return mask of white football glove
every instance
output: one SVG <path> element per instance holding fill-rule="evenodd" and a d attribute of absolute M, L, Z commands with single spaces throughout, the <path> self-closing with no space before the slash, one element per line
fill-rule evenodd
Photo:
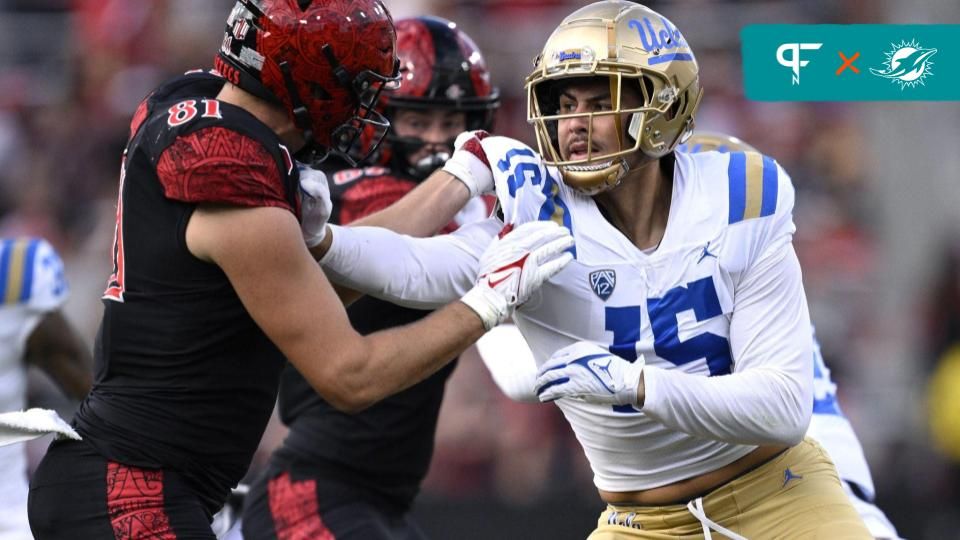
<path fill-rule="evenodd" d="M 306 245 L 311 248 L 320 244 L 326 235 L 327 229 L 327 223 L 331 215 L 332 205 L 327 177 L 324 172 L 297 162 L 300 179 L 301 213 L 301 229 Z"/>
<path fill-rule="evenodd" d="M 605 349 L 591 342 L 581 341 L 558 350 L 540 367 L 536 382 L 536 391 L 541 402 L 546 402 L 566 397 L 580 399 L 589 403 L 613 405 L 637 405 L 637 391 L 645 363 L 644 359 L 641 355 L 636 361 L 630 362 L 610 353 Z"/>
<path fill-rule="evenodd" d="M 523 224 L 511 229 L 510 224 L 493 240 L 480 259 L 477 284 L 460 299 L 478 314 L 487 331 L 508 318 L 515 307 L 528 299 L 533 292 L 570 262 L 573 257 L 567 250 L 575 244 L 569 230 L 551 221 L 538 221 Z"/>
<path fill-rule="evenodd" d="M 471 197 L 494 191 L 494 184 L 493 175 L 489 161 L 480 143 L 483 138 L 490 136 L 485 130 L 465 131 L 455 139 L 454 152 L 444 165 L 443 170 L 451 174 L 464 183 L 470 193 Z"/>

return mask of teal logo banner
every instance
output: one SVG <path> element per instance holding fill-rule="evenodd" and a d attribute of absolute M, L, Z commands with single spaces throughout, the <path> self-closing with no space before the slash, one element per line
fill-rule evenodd
<path fill-rule="evenodd" d="M 745 93 L 749 99 L 761 101 L 933 101 L 960 100 L 960 25 L 750 25 L 742 28 L 741 35 Z"/>

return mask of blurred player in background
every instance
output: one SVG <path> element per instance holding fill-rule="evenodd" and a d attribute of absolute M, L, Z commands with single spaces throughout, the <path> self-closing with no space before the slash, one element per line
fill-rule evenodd
<path fill-rule="evenodd" d="M 408 513 L 431 461 L 438 415 L 446 382 L 456 363 L 451 363 L 425 380 L 357 414 L 343 413 L 325 401 L 294 368 L 288 366 L 282 377 L 279 404 L 281 419 L 291 429 L 281 447 L 274 452 L 267 470 L 253 485 L 243 512 L 243 534 L 247 540 L 287 538 L 328 538 L 364 540 L 412 539 L 425 537 Z M 483 58 L 473 41 L 450 21 L 434 17 L 418 17 L 396 21 L 401 87 L 381 93 L 379 108 L 391 122 L 391 129 L 379 151 L 378 165 L 332 173 L 333 223 L 348 224 L 390 205 L 417 186 L 451 157 L 455 137 L 465 130 L 490 130 L 499 100 Z M 429 312 L 404 308 L 366 296 L 347 309 L 353 327 L 363 334 L 404 324 L 423 318 Z M 443 231 L 448 232 L 461 223 L 485 218 L 489 214 L 482 198 L 475 198 Z"/>
<path fill-rule="evenodd" d="M 92 358 L 88 349 L 65 318 L 61 310 L 68 297 L 68 288 L 61 259 L 49 243 L 39 238 L 2 238 L 0 242 L 0 360 L 0 412 L 19 411 L 26 408 L 27 364 L 39 367 L 72 399 L 81 400 L 89 390 L 92 378 Z M 21 444 L 0 447 L 0 540 L 19 540 L 31 537 L 27 515 L 27 447 Z"/>

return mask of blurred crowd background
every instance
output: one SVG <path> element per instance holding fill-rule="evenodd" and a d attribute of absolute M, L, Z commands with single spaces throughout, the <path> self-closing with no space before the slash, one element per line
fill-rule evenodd
<path fill-rule="evenodd" d="M 960 23 L 960 4 L 954 0 L 903 2 L 871 0 L 735 1 L 680 0 L 649 2 L 680 28 L 697 55 L 706 94 L 697 119 L 698 127 L 735 134 L 783 163 L 798 189 L 796 241 L 814 322 L 843 407 L 862 440 L 877 485 L 878 502 L 906 538 L 960 539 L 960 347 L 960 266 L 960 103 L 758 103 L 743 97 L 739 31 L 750 23 Z M 92 344 L 109 264 L 120 159 L 131 114 L 141 98 L 167 76 L 211 64 L 232 0 L 0 0 L 0 234 L 45 236 L 62 254 L 73 291 L 66 312 Z M 512 403 L 500 394 L 473 352 L 468 352 L 448 386 L 432 469 L 416 508 L 425 529 L 437 538 L 579 538 L 592 528 L 601 506 L 580 448 L 554 406 Z M 587 2 L 560 0 L 386 0 L 395 17 L 434 14 L 454 20 L 477 41 L 504 96 L 496 131 L 531 143 L 522 83 L 545 39 L 564 16 Z M 33 404 L 56 407 L 67 417 L 73 409 L 39 373 L 31 375 Z M 276 423 L 266 434 L 255 470 L 284 435 Z M 46 440 L 31 447 L 35 461 L 44 451 Z"/>

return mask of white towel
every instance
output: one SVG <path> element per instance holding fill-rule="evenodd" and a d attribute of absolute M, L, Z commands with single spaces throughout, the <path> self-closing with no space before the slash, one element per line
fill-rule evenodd
<path fill-rule="evenodd" d="M 56 433 L 60 436 L 78 440 L 82 440 L 78 433 L 52 410 L 37 408 L 32 408 L 25 411 L 0 413 L 0 447 L 34 439 L 52 433 Z"/>

